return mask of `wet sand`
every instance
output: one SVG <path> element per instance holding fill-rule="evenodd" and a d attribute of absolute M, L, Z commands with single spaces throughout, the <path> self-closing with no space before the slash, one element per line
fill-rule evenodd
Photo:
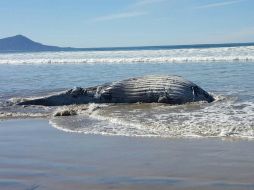
<path fill-rule="evenodd" d="M 86 189 L 90 190 L 125 189 L 144 189 L 148 190 L 165 189 L 254 189 L 254 141 L 240 140 L 233 141 L 218 139 L 173 139 L 110 136 L 88 135 L 62 132 L 50 126 L 47 120 L 39 119 L 32 120 L 16 120 L 0 121 L 0 189 L 3 190 L 43 190 L 48 189 L 53 190 Z"/>

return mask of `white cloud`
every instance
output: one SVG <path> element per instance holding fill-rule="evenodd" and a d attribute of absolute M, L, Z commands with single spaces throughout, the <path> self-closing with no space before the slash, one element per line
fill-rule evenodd
<path fill-rule="evenodd" d="M 207 5 L 196 6 L 195 8 L 199 9 L 208 8 L 221 7 L 230 5 L 238 3 L 245 1 L 246 0 L 233 0 L 229 1 L 226 1 L 214 3 L 206 4 Z"/>
<path fill-rule="evenodd" d="M 93 21 L 107 21 L 111 20 L 124 19 L 129 18 L 136 17 L 148 14 L 148 13 L 143 11 L 141 12 L 137 12 L 131 11 L 129 12 L 124 12 L 116 14 L 114 14 L 98 17 L 93 19 Z"/>
<path fill-rule="evenodd" d="M 144 6 L 152 4 L 157 4 L 165 1 L 167 0 L 138 0 L 137 2 L 132 5 L 137 7 L 141 6 Z"/>
<path fill-rule="evenodd" d="M 137 17 L 141 16 L 146 15 L 150 12 L 146 11 L 145 12 L 146 7 L 151 5 L 158 4 L 165 1 L 170 1 L 168 0 L 138 0 L 132 4 L 129 5 L 126 9 L 121 12 L 97 17 L 91 20 L 93 22 L 103 21 L 107 21 L 121 19 L 125 19 L 130 18 Z"/>

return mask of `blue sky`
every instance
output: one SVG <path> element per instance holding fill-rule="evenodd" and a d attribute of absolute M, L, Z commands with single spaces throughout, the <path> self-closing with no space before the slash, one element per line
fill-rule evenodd
<path fill-rule="evenodd" d="M 63 46 L 82 47 L 137 46 L 148 45 L 167 45 L 186 44 L 209 43 L 242 42 L 254 42 L 254 0 L 0 0 L 0 38 L 19 34 L 23 34 L 34 40 L 47 44 Z"/>

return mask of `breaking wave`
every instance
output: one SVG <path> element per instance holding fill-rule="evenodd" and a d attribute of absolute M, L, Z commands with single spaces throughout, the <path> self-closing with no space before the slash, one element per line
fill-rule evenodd
<path fill-rule="evenodd" d="M 0 64 L 69 64 L 83 64 L 106 63 L 116 64 L 119 63 L 167 63 L 174 62 L 178 63 L 183 62 L 213 62 L 222 61 L 226 62 L 239 61 L 254 61 L 254 46 L 247 46 L 245 47 L 231 47 L 209 48 L 197 48 L 175 49 L 147 50 L 140 50 L 118 51 L 88 51 L 66 52 L 57 52 L 23 53 L 12 53 L 0 54 Z"/>

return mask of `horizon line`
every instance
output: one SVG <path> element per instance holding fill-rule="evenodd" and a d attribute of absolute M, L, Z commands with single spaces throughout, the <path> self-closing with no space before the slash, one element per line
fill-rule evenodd
<path fill-rule="evenodd" d="M 172 44 L 152 45 L 142 45 L 118 46 L 114 46 L 88 47 L 82 47 L 62 46 L 45 44 L 42 42 L 35 41 L 30 38 L 26 36 L 21 34 L 17 34 L 17 35 L 1 38 L 0 39 L 0 40 L 8 38 L 10 38 L 18 36 L 22 36 L 32 41 L 32 42 L 39 43 L 42 45 L 47 46 L 53 46 L 64 50 L 64 49 L 68 51 L 74 50 L 78 51 L 85 50 L 99 50 L 116 49 L 114 50 L 120 49 L 124 50 L 124 49 L 143 48 L 177 48 L 182 49 L 191 47 L 194 48 L 204 48 L 223 47 L 227 47 L 246 46 L 250 46 L 254 45 L 254 42 L 235 42 L 215 43 L 202 43 L 182 44 Z"/>

